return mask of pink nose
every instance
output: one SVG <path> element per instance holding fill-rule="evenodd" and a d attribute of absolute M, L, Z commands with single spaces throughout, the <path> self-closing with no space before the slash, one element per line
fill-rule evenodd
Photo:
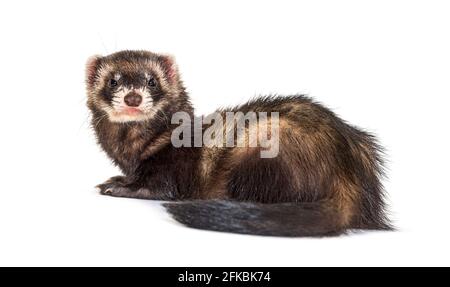
<path fill-rule="evenodd" d="M 132 93 L 127 94 L 124 98 L 125 103 L 129 106 L 132 107 L 138 107 L 142 102 L 142 96 L 134 92 L 130 92 Z"/>

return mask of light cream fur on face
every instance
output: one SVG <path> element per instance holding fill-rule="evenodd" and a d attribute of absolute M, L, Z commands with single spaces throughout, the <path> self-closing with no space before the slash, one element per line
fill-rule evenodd
<path fill-rule="evenodd" d="M 121 86 L 118 91 L 113 94 L 112 105 L 112 111 L 110 108 L 107 112 L 111 121 L 114 122 L 140 121 L 148 119 L 148 115 L 152 112 L 154 107 L 153 102 L 150 91 L 145 88 L 130 88 Z M 137 107 L 142 113 L 134 115 L 130 115 L 126 113 L 126 109 L 129 108 L 126 104 L 124 99 L 130 92 L 134 92 L 142 97 L 142 103 Z"/>

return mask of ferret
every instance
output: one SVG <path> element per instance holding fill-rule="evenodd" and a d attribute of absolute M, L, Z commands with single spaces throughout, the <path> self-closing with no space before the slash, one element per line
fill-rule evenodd
<path fill-rule="evenodd" d="M 250 146 L 248 138 L 243 146 L 174 146 L 173 134 L 179 126 L 170 119 L 180 111 L 195 119 L 194 112 L 173 56 L 144 51 L 121 51 L 107 56 L 94 56 L 89 59 L 86 67 L 87 105 L 92 114 L 92 126 L 101 147 L 124 174 L 111 178 L 98 186 L 101 194 L 112 196 L 167 201 L 164 206 L 174 219 L 186 226 L 199 229 L 245 234 L 293 237 L 315 236 L 319 237 L 340 235 L 351 230 L 393 230 L 386 214 L 385 194 L 381 181 L 384 175 L 383 160 L 384 152 L 373 135 L 346 123 L 326 107 L 303 95 L 278 96 L 274 95 L 255 98 L 240 106 L 216 111 L 220 116 L 228 112 L 262 112 L 267 114 L 270 121 L 273 112 L 278 113 L 278 155 L 271 157 L 261 157 L 262 146 Z M 244 136 L 259 132 L 260 122 L 247 124 L 244 128 Z M 204 133 L 212 124 L 201 128 Z M 186 140 L 194 142 L 193 135 Z M 231 129 L 236 131 L 236 126 L 232 124 Z"/>

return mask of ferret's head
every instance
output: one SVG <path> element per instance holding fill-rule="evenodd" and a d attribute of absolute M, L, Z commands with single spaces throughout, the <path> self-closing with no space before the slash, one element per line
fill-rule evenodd
<path fill-rule="evenodd" d="M 157 113 L 168 107 L 174 107 L 178 104 L 187 101 L 179 76 L 176 65 L 172 57 L 145 51 L 122 51 L 104 57 L 94 56 L 88 60 L 86 70 L 86 79 L 88 95 L 88 106 L 93 112 L 105 114 L 111 122 L 139 122 L 149 120 Z"/>

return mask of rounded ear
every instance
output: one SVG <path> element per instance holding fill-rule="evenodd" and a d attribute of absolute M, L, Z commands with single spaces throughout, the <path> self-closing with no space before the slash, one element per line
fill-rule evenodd
<path fill-rule="evenodd" d="M 99 67 L 101 56 L 99 55 L 95 55 L 90 57 L 89 57 L 86 64 L 86 82 L 89 87 L 92 87 L 95 81 L 96 75 L 97 77 L 97 72 Z"/>
<path fill-rule="evenodd" d="M 173 84 L 175 84 L 178 80 L 178 67 L 175 61 L 175 58 L 171 55 L 161 55 L 162 59 L 163 66 L 165 71 L 165 73 L 169 81 Z"/>

